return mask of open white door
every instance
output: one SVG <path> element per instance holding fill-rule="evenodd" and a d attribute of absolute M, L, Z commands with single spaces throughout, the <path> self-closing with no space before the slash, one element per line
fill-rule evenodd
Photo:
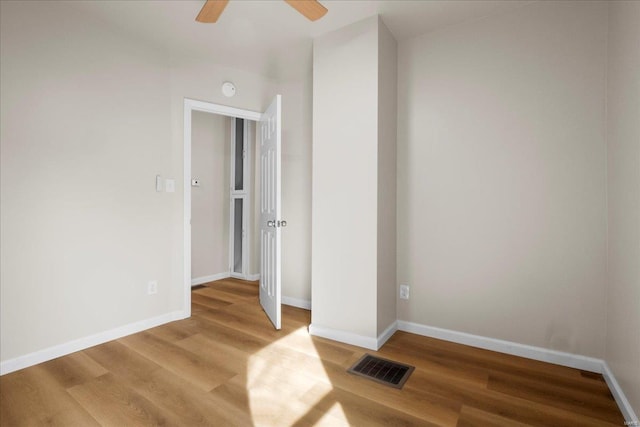
<path fill-rule="evenodd" d="M 281 146 L 281 95 L 276 95 L 275 99 L 262 115 L 259 125 L 260 139 L 260 211 L 261 247 L 260 303 L 276 329 L 281 329 L 281 227 L 286 226 L 286 222 L 281 220 L 281 160 L 280 156 Z"/>

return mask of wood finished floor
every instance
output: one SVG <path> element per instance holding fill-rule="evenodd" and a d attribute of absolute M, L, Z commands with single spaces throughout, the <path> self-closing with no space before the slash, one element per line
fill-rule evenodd
<path fill-rule="evenodd" d="M 457 426 L 623 426 L 624 421 L 602 377 L 594 374 L 400 332 L 396 333 L 378 353 L 383 357 L 414 365 L 416 369 L 401 391 L 346 373 L 346 369 L 365 353 L 364 349 L 309 336 L 306 329 L 310 321 L 310 312 L 283 305 L 283 330 L 275 331 L 258 305 L 256 283 L 228 279 L 210 283 L 192 292 L 192 317 L 155 328 L 0 377 L 0 425 L 5 426 L 40 425 L 85 426 L 193 425 L 232 426 L 390 425 Z"/>

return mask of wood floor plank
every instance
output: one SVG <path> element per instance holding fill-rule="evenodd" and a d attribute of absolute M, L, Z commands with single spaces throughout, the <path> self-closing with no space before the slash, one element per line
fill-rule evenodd
<path fill-rule="evenodd" d="M 234 304 L 251 300 L 257 300 L 257 296 L 251 296 L 241 295 L 225 291 L 220 289 L 209 287 L 204 287 L 196 290 L 191 293 L 193 294 L 201 295 L 217 300 Z"/>
<path fill-rule="evenodd" d="M 227 307 L 233 303 L 227 301 L 221 300 L 217 298 L 196 293 L 192 293 L 192 302 L 200 305 L 210 309 L 218 309 Z"/>
<path fill-rule="evenodd" d="M 61 386 L 58 378 L 52 377 L 48 371 L 39 364 L 34 367 L 3 375 L 0 380 L 0 421 L 3 426 L 60 425 L 97 426 L 98 422 Z"/>
<path fill-rule="evenodd" d="M 200 315 L 197 319 L 201 334 L 213 340 L 249 353 L 255 352 L 269 345 L 269 341 L 256 337 L 255 335 L 246 333 L 228 326 L 222 323 L 212 321 Z"/>
<path fill-rule="evenodd" d="M 390 406 L 413 416 L 437 425 L 448 426 L 455 425 L 461 405 L 459 402 L 433 393 L 427 389 L 419 390 L 407 388 L 408 382 L 402 390 L 393 389 L 386 386 L 346 372 L 346 367 L 327 362 L 323 364 L 328 377 L 325 383 L 341 389 L 361 396 L 382 405 Z"/>
<path fill-rule="evenodd" d="M 314 418 L 318 418 L 317 410 L 304 405 L 298 405 L 297 397 L 307 392 L 314 382 L 311 378 L 285 366 L 277 366 L 261 358 L 255 354 L 249 362 L 248 369 L 245 375 L 239 375 L 226 384 L 235 386 L 237 390 L 244 389 L 247 395 L 248 405 L 254 421 L 256 425 L 291 425 L 305 416 L 308 412 L 314 413 Z M 273 384 L 277 384 L 277 392 L 274 392 Z"/>
<path fill-rule="evenodd" d="M 237 425 L 246 426 L 254 425 L 254 417 L 252 412 L 246 387 L 238 382 L 232 382 L 230 381 L 217 387 L 209 393 L 216 405 L 216 407 L 235 420 L 237 420 Z"/>
<path fill-rule="evenodd" d="M 536 426 L 546 427 L 550 425 L 572 427 L 577 425 L 584 426 L 590 426 L 615 425 L 615 419 L 608 423 L 602 420 L 586 416 L 579 412 L 574 412 L 539 403 L 518 397 L 489 390 L 479 389 L 471 389 L 454 384 L 440 382 L 439 379 L 430 377 L 419 371 L 415 371 L 405 385 L 408 389 L 422 390 L 427 389 L 436 394 L 489 413 L 493 413 L 515 421 Z"/>
<path fill-rule="evenodd" d="M 166 341 L 171 342 L 179 341 L 199 333 L 201 332 L 198 326 L 198 322 L 193 317 L 162 325 L 148 330 L 149 332 Z"/>
<path fill-rule="evenodd" d="M 397 331 L 378 352 L 308 335 L 309 311 L 287 306 L 282 307 L 283 329 L 276 331 L 258 303 L 258 283 L 226 279 L 192 290 L 192 317 L 157 327 L 0 377 L 0 424 L 9 426 L 46 425 L 82 426 L 103 425 L 328 426 L 364 425 L 487 426 L 621 426 L 622 417 L 601 375 Z M 400 391 L 346 372 L 366 352 L 415 366 L 415 371 Z"/>
<path fill-rule="evenodd" d="M 421 337 L 415 340 L 415 335 L 406 332 L 398 331 L 389 339 L 385 345 L 415 352 L 442 361 L 449 361 L 453 366 L 460 365 L 469 365 L 489 369 L 498 370 L 536 377 L 557 378 L 568 378 L 574 381 L 592 382 L 592 380 L 583 377 L 578 370 L 538 361 L 468 346 L 427 337 Z"/>
<path fill-rule="evenodd" d="M 171 418 L 179 420 L 179 425 L 200 426 L 239 425 L 242 419 L 244 425 L 250 425 L 250 418 L 247 413 L 243 414 L 230 414 L 222 409 L 216 400 L 211 394 L 202 392 L 189 381 L 175 374 L 164 369 L 160 369 L 153 372 L 141 381 L 132 380 L 128 377 L 118 378 L 120 380 L 156 406 L 163 409 L 166 414 L 171 414 Z"/>
<path fill-rule="evenodd" d="M 464 366 L 453 368 L 445 364 L 430 360 L 424 357 L 403 351 L 393 347 L 385 347 L 376 352 L 369 352 L 384 358 L 395 360 L 402 363 L 408 364 L 426 372 L 430 375 L 440 377 L 446 381 L 457 382 L 465 385 L 469 387 L 477 387 L 486 388 L 488 381 L 489 375 L 486 369 L 481 369 L 473 367 L 466 367 Z"/>
<path fill-rule="evenodd" d="M 244 324 L 250 329 L 247 330 L 252 331 L 256 330 L 269 333 L 276 333 L 276 335 L 267 335 L 271 337 L 278 335 L 283 335 L 291 331 L 296 330 L 302 327 L 307 328 L 309 324 L 304 320 L 299 320 L 293 317 L 284 319 L 282 323 L 280 331 L 276 331 L 273 327 L 264 311 L 260 305 L 253 302 L 246 302 L 242 304 L 235 304 L 234 306 L 227 309 L 225 311 L 232 313 L 244 320 Z"/>
<path fill-rule="evenodd" d="M 307 325 L 311 324 L 311 314 L 310 310 L 308 310 L 283 304 L 281 307 L 282 311 L 282 315 L 288 320 L 294 320 L 302 324 Z"/>
<path fill-rule="evenodd" d="M 340 346 L 336 346 L 326 340 L 319 340 L 315 337 L 311 337 L 311 341 L 316 354 L 323 360 L 343 365 L 349 360 L 351 360 L 356 352 L 359 354 L 360 348 L 356 351 Z M 311 350 L 299 345 L 294 346 L 291 342 L 284 342 L 284 344 L 301 351 L 308 352 L 309 354 L 313 354 Z"/>
<path fill-rule="evenodd" d="M 489 377 L 488 389 L 557 408 L 573 411 L 604 421 L 617 419 L 620 424 L 624 423 L 619 410 L 610 395 L 603 396 L 598 394 L 585 392 L 575 388 L 567 388 L 543 381 L 539 381 L 501 373 L 491 373 Z"/>
<path fill-rule="evenodd" d="M 392 348 L 420 358 L 458 370 L 465 371 L 470 369 L 475 370 L 500 372 L 537 380 L 542 380 L 550 383 L 571 384 L 583 390 L 590 390 L 597 393 L 608 393 L 608 388 L 602 382 L 595 379 L 582 376 L 578 370 L 528 359 L 475 348 L 426 337 L 421 337 L 412 340 L 413 335 L 397 331 L 384 348 Z M 548 370 L 544 370 L 544 366 L 548 366 Z"/>
<path fill-rule="evenodd" d="M 200 356 L 190 352 L 180 347 L 162 340 L 147 332 L 143 332 L 120 339 L 119 342 L 132 349 L 164 368 L 176 374 L 187 378 L 195 385 L 205 391 L 209 391 L 237 374 L 221 366 L 216 366 L 209 363 Z"/>
<path fill-rule="evenodd" d="M 164 416 L 171 419 L 180 420 L 179 424 L 198 425 L 228 425 L 233 421 L 217 410 L 216 402 L 207 400 L 208 395 L 204 393 L 191 382 L 162 368 L 121 343 L 115 341 L 87 350 L 90 356 L 113 373 L 115 379 L 137 394 L 165 411 Z"/>
<path fill-rule="evenodd" d="M 258 393 L 265 396 L 270 394 L 286 403 L 286 397 L 296 397 L 308 391 L 315 383 L 314 379 L 321 375 L 316 372 L 307 372 L 302 366 L 294 368 L 286 363 L 274 363 L 273 359 L 265 358 L 263 353 L 257 353 L 249 357 L 246 370 L 241 374 L 233 378 L 228 382 L 244 387 L 250 397 Z M 277 394 L 272 388 L 274 384 L 277 384 Z"/>
<path fill-rule="evenodd" d="M 318 383 L 310 391 L 303 395 L 300 399 L 310 406 L 333 415 L 337 419 L 345 418 L 350 425 L 375 426 L 424 426 L 433 427 L 437 425 L 395 409 L 395 408 L 370 400 L 364 397 L 327 384 Z"/>
<path fill-rule="evenodd" d="M 490 413 L 471 407 L 465 405 L 462 408 L 458 422 L 457 427 L 530 427 L 530 425 L 521 423 L 514 420 L 502 417 L 496 414 Z"/>
<path fill-rule="evenodd" d="M 255 316 L 249 316 L 244 313 L 240 313 L 234 309 L 243 306 L 245 304 L 234 304 L 234 308 L 200 313 L 199 316 L 206 319 L 240 331 L 264 340 L 270 341 L 274 341 L 284 337 L 292 330 L 283 324 L 283 330 L 274 330 L 265 313 Z"/>
<path fill-rule="evenodd" d="M 310 407 L 309 405 L 298 400 L 292 400 L 289 405 L 292 411 L 285 409 L 285 413 L 281 415 L 281 419 L 286 419 L 288 426 L 299 427 L 320 427 L 324 426 L 329 427 L 346 427 L 354 425 L 347 418 L 344 414 L 332 407 L 330 411 L 324 411 L 321 407 L 315 406 Z"/>
<path fill-rule="evenodd" d="M 297 401 L 297 396 L 306 392 L 311 382 L 292 371 L 286 372 L 286 368 L 272 367 L 258 359 L 254 361 L 253 366 L 246 374 L 238 376 L 213 390 L 210 394 L 214 396 L 226 412 L 250 414 L 253 425 L 265 425 L 269 426 L 292 425 L 310 411 L 315 419 L 321 419 L 324 414 Z M 278 381 L 278 391 L 274 393 L 273 382 Z M 343 425 L 334 420 L 329 425 Z"/>
<path fill-rule="evenodd" d="M 84 353 L 94 360 L 108 371 L 122 377 L 135 378 L 143 380 L 156 370 L 161 369 L 160 365 L 132 350 L 118 341 L 112 341 L 84 350 Z"/>
<path fill-rule="evenodd" d="M 206 287 L 227 292 L 233 294 L 249 297 L 258 297 L 259 293 L 259 286 L 257 282 L 252 282 L 236 279 L 223 279 L 218 281 L 212 282 L 205 284 Z"/>
<path fill-rule="evenodd" d="M 231 346 L 225 345 L 208 338 L 202 334 L 197 334 L 175 343 L 178 346 L 200 356 L 210 364 L 214 366 L 221 366 L 228 370 L 237 374 L 242 373 L 246 370 L 247 363 L 250 356 L 248 353 Z M 216 351 L 211 351 L 214 347 Z"/>
<path fill-rule="evenodd" d="M 165 409 L 191 425 L 212 425 L 206 420 L 217 421 L 230 421 L 217 412 L 215 402 L 206 402 L 207 395 L 187 380 L 163 368 L 124 345 L 116 341 L 115 341 L 86 350 L 91 357 L 107 369 L 121 382 L 131 389 L 157 406 Z"/>
<path fill-rule="evenodd" d="M 302 327 L 292 332 L 278 341 L 277 345 L 293 350 L 328 361 L 341 364 L 353 357 L 354 352 L 326 341 L 318 340 L 309 335 L 306 327 Z"/>
<path fill-rule="evenodd" d="M 69 393 L 103 426 L 146 425 L 168 425 L 170 421 L 162 409 L 154 405 L 149 401 L 125 385 L 111 374 L 109 373 L 87 383 L 70 388 Z M 174 424 L 179 420 L 175 419 Z"/>
<path fill-rule="evenodd" d="M 89 381 L 107 373 L 107 370 L 92 359 L 84 352 L 77 352 L 64 357 L 54 359 L 40 365 L 62 388 L 66 389 L 79 384 Z"/>

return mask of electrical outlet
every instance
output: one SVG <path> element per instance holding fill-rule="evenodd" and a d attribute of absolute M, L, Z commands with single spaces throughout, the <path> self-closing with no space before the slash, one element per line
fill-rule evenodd
<path fill-rule="evenodd" d="M 400 299 L 408 300 L 410 295 L 410 289 L 409 285 L 400 285 L 399 294 Z"/>
<path fill-rule="evenodd" d="M 149 281 L 147 291 L 148 291 L 148 295 L 157 294 L 158 288 L 158 282 L 156 281 Z"/>

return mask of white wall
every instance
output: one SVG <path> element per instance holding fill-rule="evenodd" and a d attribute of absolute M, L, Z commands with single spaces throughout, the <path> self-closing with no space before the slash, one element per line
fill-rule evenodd
<path fill-rule="evenodd" d="M 378 141 L 378 151 L 377 155 L 378 169 L 377 186 L 378 190 L 377 215 L 377 331 L 378 336 L 384 332 L 397 318 L 396 307 L 396 254 L 397 220 L 396 215 L 397 157 L 397 42 L 379 17 L 378 34 L 378 119 L 377 123 Z"/>
<path fill-rule="evenodd" d="M 1 362 L 81 340 L 152 318 L 158 318 L 184 309 L 183 232 L 183 99 L 189 97 L 261 112 L 279 90 L 276 83 L 259 75 L 207 63 L 171 64 L 169 55 L 74 8 L 70 2 L 1 2 L 1 61 L 1 218 Z M 309 83 L 283 82 L 285 113 L 293 117 L 299 109 L 301 120 L 283 119 L 284 128 L 298 148 L 288 149 L 288 138 L 283 139 L 283 152 L 290 153 L 282 170 L 289 183 L 282 188 L 285 209 L 299 210 L 288 218 L 291 225 L 308 223 L 308 198 L 297 204 L 298 193 L 309 194 L 309 169 L 297 163 L 310 164 L 310 96 Z M 290 288 L 302 299 L 309 294 L 310 239 L 308 234 L 295 235 L 289 252 L 306 254 L 289 263 L 285 254 L 283 277 L 300 277 L 285 286 L 285 296 Z M 155 174 L 176 179 L 176 193 L 155 193 Z M 229 100 L 220 93 L 220 84 L 229 79 L 238 87 L 237 96 Z M 148 280 L 159 280 L 159 293 L 153 297 L 145 294 Z"/>
<path fill-rule="evenodd" d="M 282 295 L 306 303 L 311 300 L 311 176 L 312 126 L 311 122 L 312 96 L 311 69 L 305 79 L 278 82 L 277 90 L 282 96 L 282 173 L 282 215 L 288 224 L 282 231 Z"/>
<path fill-rule="evenodd" d="M 507 14 L 454 26 L 399 43 L 398 202 L 398 281 L 412 285 L 410 301 L 398 300 L 398 314 L 402 320 L 552 349 L 603 358 L 605 339 L 606 224 L 605 89 L 606 41 L 606 3 L 594 2 L 536 2 Z"/>
<path fill-rule="evenodd" d="M 608 66 L 607 95 L 608 199 L 608 270 L 606 359 L 636 413 L 640 413 L 640 126 L 640 2 L 609 2 Z"/>
<path fill-rule="evenodd" d="M 318 38 L 314 42 L 313 96 L 312 271 L 312 318 L 311 333 L 375 349 L 380 345 L 381 334 L 396 322 L 395 284 L 396 280 L 396 86 L 397 48 L 395 40 L 380 18 L 374 16 Z"/>
<path fill-rule="evenodd" d="M 343 331 L 371 338 L 376 336 L 377 328 L 376 310 L 377 252 L 377 167 L 378 133 L 377 125 L 378 45 L 377 16 L 320 37 L 314 41 L 313 95 L 312 264 L 312 325 Z"/>
<path fill-rule="evenodd" d="M 164 52 L 130 38 L 62 2 L 1 2 L 0 44 L 1 138 L 1 205 L 0 357 L 3 362 L 29 353 L 181 309 L 180 301 L 172 301 L 170 288 L 181 281 L 180 266 L 181 240 L 172 234 L 172 208 L 180 205 L 181 193 L 156 193 L 155 174 L 181 181 L 173 166 L 170 113 L 169 69 Z M 147 281 L 158 279 L 158 295 L 147 296 Z"/>
<path fill-rule="evenodd" d="M 231 118 L 213 114 L 195 111 L 192 115 L 192 177 L 200 180 L 200 187 L 192 187 L 191 220 L 192 227 L 191 252 L 192 259 L 191 270 L 191 279 L 229 273 L 229 220 L 230 158 Z"/>

